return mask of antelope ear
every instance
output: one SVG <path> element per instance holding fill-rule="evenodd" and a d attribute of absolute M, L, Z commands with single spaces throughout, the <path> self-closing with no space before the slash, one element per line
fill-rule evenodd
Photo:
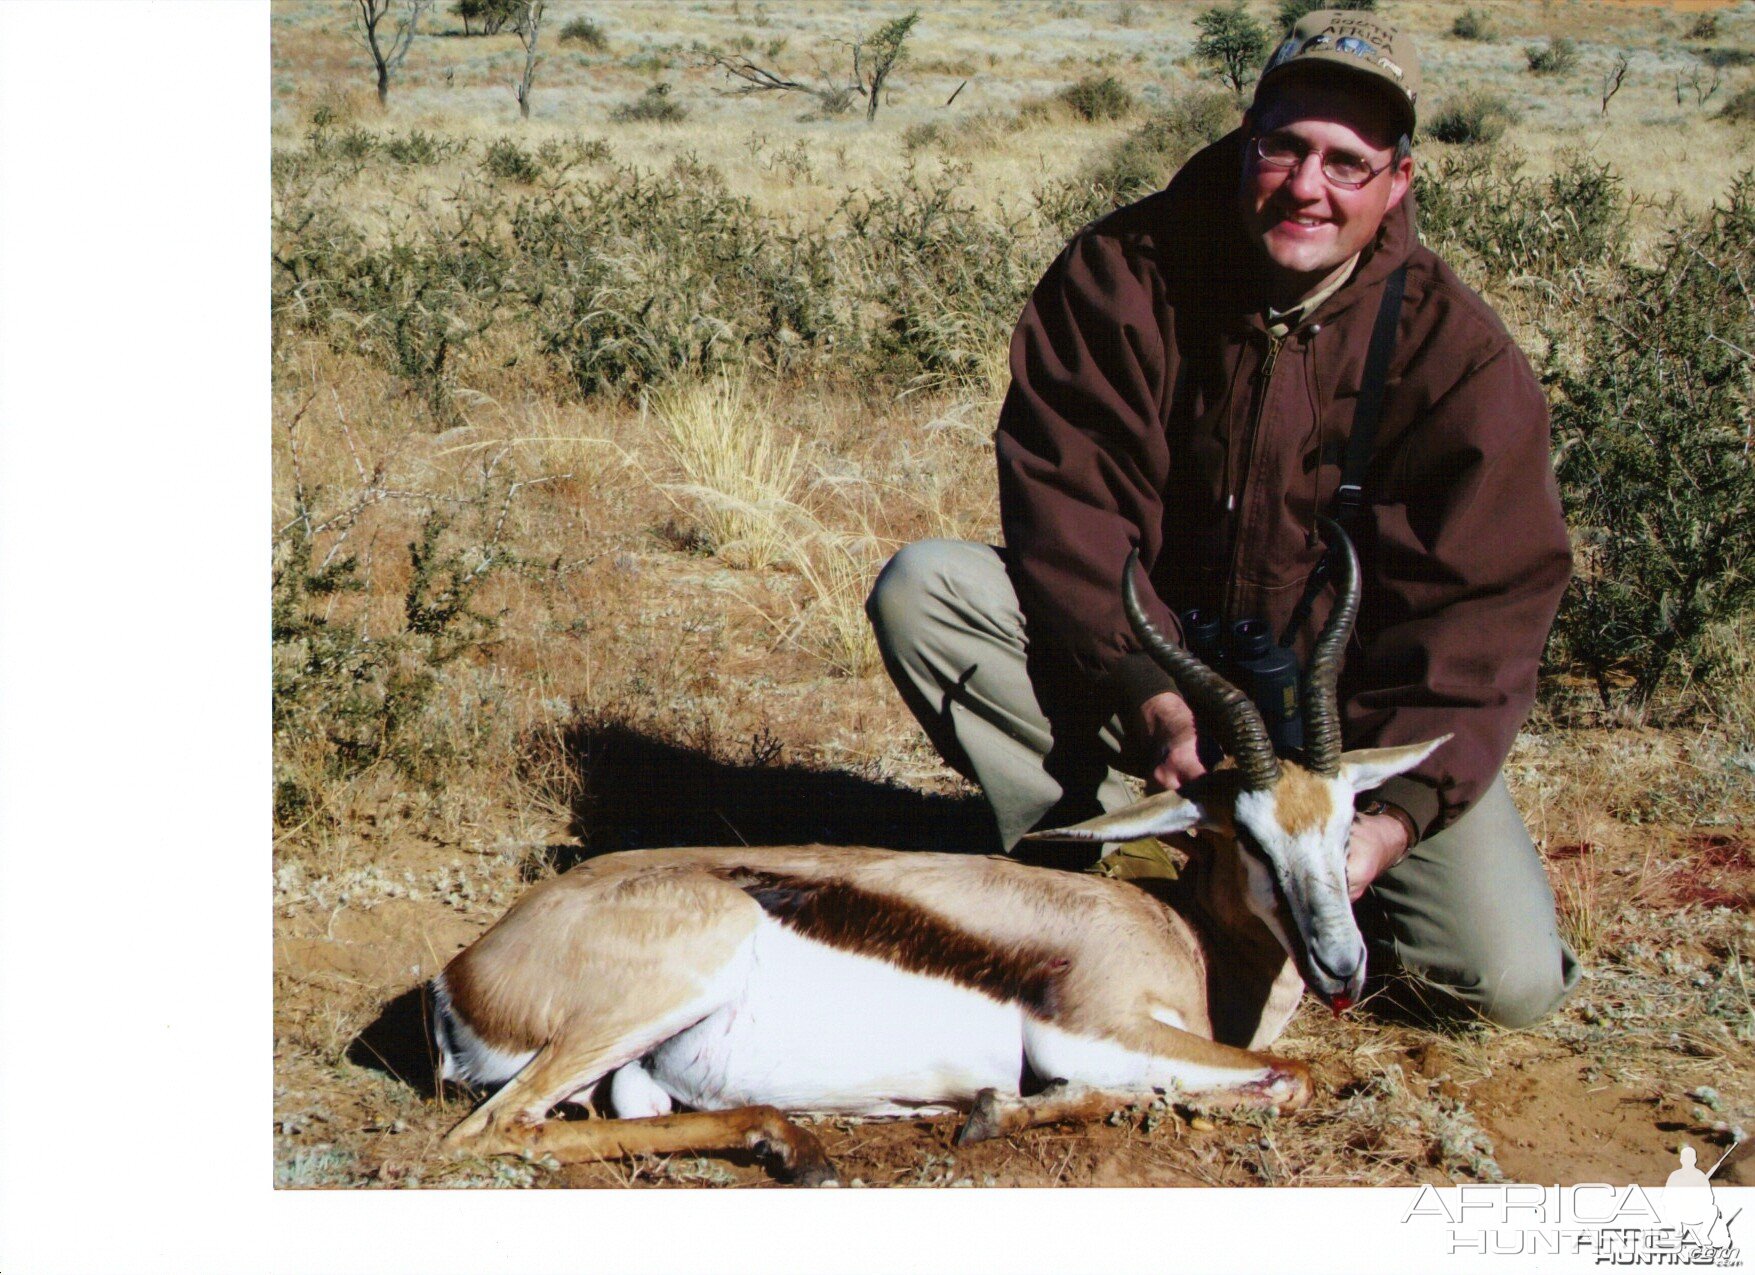
<path fill-rule="evenodd" d="M 1447 734 L 1436 739 L 1409 745 L 1350 751 L 1343 754 L 1340 760 L 1340 775 L 1356 793 L 1373 789 L 1389 778 L 1411 769 L 1423 761 L 1442 745 L 1451 739 L 1453 735 Z"/>
<path fill-rule="evenodd" d="M 1205 813 L 1198 803 L 1175 791 L 1168 791 L 1156 794 L 1130 806 L 1068 827 L 1026 834 L 1026 839 L 1098 842 L 1121 842 L 1149 836 L 1162 836 L 1186 830 L 1202 822 Z"/>

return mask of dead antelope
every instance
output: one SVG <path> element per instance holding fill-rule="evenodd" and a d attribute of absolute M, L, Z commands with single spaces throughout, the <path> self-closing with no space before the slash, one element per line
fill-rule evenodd
<path fill-rule="evenodd" d="M 959 1143 L 1071 1116 L 1095 1116 L 1164 1091 L 1196 1104 L 1297 1108 L 1310 1093 L 1304 1065 L 1261 1052 L 1285 1027 L 1306 984 L 1341 1009 L 1361 994 L 1365 952 L 1348 900 L 1344 861 L 1355 795 L 1418 763 L 1442 742 L 1341 754 L 1335 677 L 1358 604 L 1357 558 L 1338 527 L 1324 519 L 1324 535 L 1338 550 L 1340 600 L 1318 640 L 1302 707 L 1308 742 L 1303 763 L 1276 758 L 1259 714 L 1244 695 L 1154 630 L 1135 596 L 1131 557 L 1123 590 L 1134 627 L 1235 761 L 1188 786 L 1067 829 L 1036 835 L 1109 842 L 1203 828 L 1207 846 L 1179 881 L 1130 882 L 1022 865 L 1004 858 L 823 847 L 673 849 L 606 854 L 533 889 L 432 982 L 433 1025 L 444 1078 L 499 1088 L 447 1135 L 448 1145 L 477 1154 L 531 1151 L 573 1160 L 748 1144 L 770 1149 L 797 1182 L 832 1180 L 819 1143 L 780 1111 L 890 1116 L 972 1108 Z M 620 1118 L 550 1121 L 550 1110 L 569 1098 Z"/>

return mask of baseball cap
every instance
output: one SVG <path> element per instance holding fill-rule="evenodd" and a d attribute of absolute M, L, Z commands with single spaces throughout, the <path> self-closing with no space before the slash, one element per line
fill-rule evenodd
<path fill-rule="evenodd" d="M 1304 14 L 1274 51 L 1257 82 L 1254 101 L 1259 106 L 1266 88 L 1289 74 L 1307 68 L 1323 67 L 1356 74 L 1392 91 L 1382 95 L 1403 113 L 1404 131 L 1411 133 L 1415 123 L 1415 109 L 1420 87 L 1419 61 L 1411 40 L 1374 13 L 1354 10 L 1319 10 Z"/>

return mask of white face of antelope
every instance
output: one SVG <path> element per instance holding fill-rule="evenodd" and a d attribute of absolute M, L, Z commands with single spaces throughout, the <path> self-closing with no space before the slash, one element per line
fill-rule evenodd
<path fill-rule="evenodd" d="M 1241 792 L 1235 802 L 1233 824 L 1248 886 L 1246 901 L 1251 911 L 1272 931 L 1298 967 L 1307 985 L 1339 1012 L 1359 999 L 1365 978 L 1365 948 L 1350 902 L 1346 862 L 1357 794 L 1415 766 L 1445 741 L 1441 739 L 1410 746 L 1344 753 L 1337 776 L 1319 776 L 1294 763 L 1284 762 L 1278 782 L 1266 790 Z"/>
<path fill-rule="evenodd" d="M 1336 776 L 1321 776 L 1287 760 L 1271 787 L 1238 792 L 1228 820 L 1182 793 L 1166 792 L 1074 826 L 1030 835 L 1036 838 L 1115 842 L 1146 836 L 1166 836 L 1198 825 L 1233 830 L 1247 885 L 1245 904 L 1267 926 L 1296 964 L 1307 985 L 1339 1012 L 1359 998 L 1365 977 L 1365 950 L 1349 897 L 1346 863 L 1356 796 L 1417 765 L 1450 737 L 1419 744 L 1343 753 Z"/>

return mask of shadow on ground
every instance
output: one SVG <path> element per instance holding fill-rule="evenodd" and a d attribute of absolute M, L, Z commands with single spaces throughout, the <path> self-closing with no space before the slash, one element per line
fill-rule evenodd
<path fill-rule="evenodd" d="M 589 857 L 610 851 L 674 846 L 857 845 L 897 849 L 989 854 L 1002 852 L 991 812 L 980 797 L 927 794 L 849 773 L 753 759 L 743 763 L 727 762 L 706 749 L 659 738 L 620 722 L 585 722 L 572 727 L 562 741 L 572 814 L 569 830 L 580 847 L 549 847 L 549 865 L 563 871 Z M 1066 847 L 1045 847 L 1036 861 L 1074 867 Z"/>

